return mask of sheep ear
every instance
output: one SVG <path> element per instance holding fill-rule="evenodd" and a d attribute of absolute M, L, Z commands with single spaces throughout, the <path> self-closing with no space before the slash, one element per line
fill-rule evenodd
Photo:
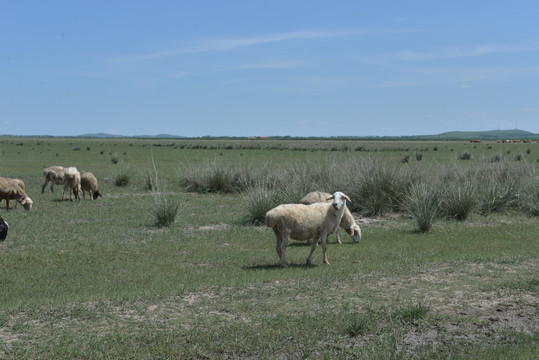
<path fill-rule="evenodd" d="M 351 202 L 350 198 L 346 195 L 343 195 L 343 199 L 344 198 L 349 202 Z"/>
<path fill-rule="evenodd" d="M 327 200 L 325 201 L 330 200 L 334 199 L 334 195 L 330 196 L 330 197 L 326 199 Z"/>

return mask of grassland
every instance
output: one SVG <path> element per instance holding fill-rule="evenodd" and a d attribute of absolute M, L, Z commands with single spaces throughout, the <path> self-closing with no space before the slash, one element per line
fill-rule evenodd
<path fill-rule="evenodd" d="M 320 249 L 315 252 L 312 266 L 303 265 L 310 248 L 302 243 L 291 244 L 286 255 L 291 267 L 280 268 L 272 230 L 245 222 L 249 189 L 189 192 L 181 180 L 219 166 L 244 169 L 259 182 L 279 182 L 270 175 L 296 171 L 301 176 L 318 163 L 331 168 L 326 177 L 354 179 L 343 174 L 361 160 L 422 174 L 462 164 L 473 169 L 500 156 L 511 165 L 522 164 L 536 186 L 539 163 L 539 145 L 455 142 L 331 141 L 287 141 L 106 139 L 0 138 L 0 176 L 22 178 L 35 207 L 28 213 L 20 207 L 9 212 L 0 203 L 0 215 L 10 223 L 9 237 L 0 246 L 0 359 L 57 359 L 260 358 L 264 359 L 339 358 L 397 359 L 422 358 L 491 359 L 532 359 L 539 351 L 539 241 L 539 220 L 515 206 L 484 213 L 474 211 L 463 221 L 440 217 L 428 232 L 417 232 L 415 222 L 403 212 L 391 211 L 371 218 L 356 212 L 364 236 L 360 244 L 355 244 L 342 232 L 343 245 L 331 243 L 327 251 L 331 266 L 322 266 Z M 51 165 L 76 166 L 82 171 L 92 171 L 98 179 L 103 197 L 95 201 L 61 201 L 61 187 L 41 193 L 42 169 Z M 171 226 L 156 227 L 152 215 L 156 195 L 144 185 L 147 171 L 159 179 L 159 195 L 180 205 L 179 216 Z M 128 185 L 116 186 L 115 177 L 127 173 Z M 470 160 L 458 160 L 464 152 L 470 154 Z"/>

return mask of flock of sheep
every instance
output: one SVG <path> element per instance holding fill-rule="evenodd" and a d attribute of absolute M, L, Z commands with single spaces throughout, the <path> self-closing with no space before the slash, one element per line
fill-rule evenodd
<path fill-rule="evenodd" d="M 287 266 L 285 255 L 286 248 L 290 239 L 308 241 L 312 239 L 311 250 L 307 259 L 307 264 L 311 264 L 312 255 L 321 239 L 324 264 L 329 265 L 326 252 L 326 247 L 329 234 L 337 233 L 337 243 L 342 244 L 338 232 L 339 225 L 347 232 L 355 243 L 359 243 L 361 239 L 361 230 L 346 205 L 350 198 L 342 192 L 336 192 L 332 195 L 317 191 L 308 194 L 302 199 L 300 204 L 285 204 L 277 206 L 266 213 L 265 224 L 274 231 L 276 238 L 276 250 L 283 267 Z M 62 200 L 64 200 L 67 189 L 69 189 L 69 200 L 80 199 L 81 190 L 84 198 L 86 190 L 93 200 L 100 196 L 97 179 L 92 173 L 86 172 L 81 175 L 76 167 L 51 166 L 43 170 L 45 181 L 42 187 L 42 194 L 45 190 L 46 186 L 50 183 L 51 192 L 54 192 L 54 185 L 64 185 Z M 32 208 L 33 201 L 26 195 L 24 182 L 18 179 L 8 178 L 0 178 L 0 201 L 5 199 L 9 211 L 9 200 L 15 200 L 28 210 Z M 8 224 L 0 217 L 0 241 L 7 237 Z"/>
<path fill-rule="evenodd" d="M 98 190 L 98 182 L 94 175 L 90 172 L 86 172 L 81 175 L 75 167 L 64 168 L 60 166 L 52 166 L 45 169 L 43 173 L 45 177 L 45 182 L 42 188 L 42 194 L 50 181 L 51 183 L 51 191 L 54 191 L 54 184 L 64 184 L 64 191 L 62 195 L 62 201 L 68 188 L 70 192 L 70 200 L 73 200 L 73 197 L 80 199 L 80 193 L 83 192 L 83 198 L 85 198 L 85 192 L 88 191 L 92 199 L 96 199 L 101 195 Z M 25 191 L 25 184 L 22 180 L 14 178 L 6 178 L 0 177 L 0 201 L 6 200 L 6 210 L 10 210 L 9 201 L 14 200 L 19 203 L 27 210 L 31 210 L 33 202 Z"/>

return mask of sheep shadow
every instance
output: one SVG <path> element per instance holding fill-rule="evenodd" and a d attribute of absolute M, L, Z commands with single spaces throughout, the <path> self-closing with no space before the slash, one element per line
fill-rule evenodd
<path fill-rule="evenodd" d="M 258 270 L 273 270 L 277 269 L 296 268 L 303 268 L 301 269 L 310 268 L 314 268 L 318 267 L 318 265 L 312 264 L 308 265 L 304 263 L 296 264 L 290 264 L 285 268 L 282 267 L 280 263 L 274 263 L 276 264 L 271 264 L 243 266 L 242 269 L 247 271 Z"/>

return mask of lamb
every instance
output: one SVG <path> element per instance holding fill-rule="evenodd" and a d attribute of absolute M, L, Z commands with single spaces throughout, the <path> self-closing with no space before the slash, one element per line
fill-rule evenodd
<path fill-rule="evenodd" d="M 70 190 L 70 200 L 73 201 L 73 194 L 76 198 L 80 199 L 81 184 L 81 177 L 76 167 L 70 167 L 64 170 L 64 178 L 63 182 L 64 186 L 64 190 L 62 196 L 62 201 L 64 201 L 64 195 L 68 187 Z"/>
<path fill-rule="evenodd" d="M 333 201 L 330 203 L 315 203 L 310 205 L 298 204 L 285 204 L 277 206 L 266 213 L 265 220 L 265 224 L 273 229 L 276 237 L 276 250 L 281 261 L 281 265 L 285 267 L 288 265 L 285 258 L 285 252 L 289 239 L 302 240 L 315 239 L 312 244 L 310 253 L 307 259 L 307 265 L 311 264 L 312 255 L 318 244 L 318 239 L 322 238 L 323 260 L 324 264 L 329 265 L 326 252 L 327 235 L 334 233 L 340 224 L 346 205 L 346 201 L 350 201 L 350 198 L 342 192 L 336 192 L 329 198 Z"/>
<path fill-rule="evenodd" d="M 94 200 L 96 200 L 98 196 L 103 196 L 99 193 L 98 188 L 98 183 L 96 178 L 93 174 L 89 172 L 86 172 L 81 175 L 81 186 L 83 194 L 83 198 L 85 199 L 85 191 L 89 191 L 90 197 Z"/>
<path fill-rule="evenodd" d="M 344 229 L 349 235 L 355 243 L 359 243 L 361 240 L 361 228 L 357 225 L 353 216 L 349 209 L 346 207 L 344 211 L 343 216 L 340 223 L 340 227 Z M 325 200 L 332 196 L 328 193 L 317 191 L 315 191 L 308 194 L 300 200 L 301 204 L 309 205 L 313 203 L 322 202 L 327 202 L 331 200 Z M 342 245 L 339 234 L 338 229 L 337 228 L 336 232 L 337 242 Z"/>
<path fill-rule="evenodd" d="M 51 183 L 51 187 L 50 185 L 51 192 L 54 192 L 54 185 L 60 185 L 64 183 L 64 171 L 65 171 L 64 167 L 58 166 L 52 166 L 45 169 L 44 168 L 43 174 L 45 177 L 45 182 L 42 187 L 42 193 L 44 193 L 45 188 L 50 181 Z"/>
<path fill-rule="evenodd" d="M 27 210 L 31 210 L 33 202 L 27 195 L 23 189 L 19 186 L 15 179 L 5 178 L 0 178 L 0 201 L 4 199 L 6 200 L 6 209 L 9 210 L 9 200 L 15 200 L 21 204 Z"/>

